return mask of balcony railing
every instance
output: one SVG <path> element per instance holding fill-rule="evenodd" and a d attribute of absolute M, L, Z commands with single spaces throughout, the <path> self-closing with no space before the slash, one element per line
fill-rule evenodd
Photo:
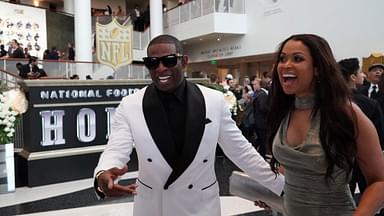
<path fill-rule="evenodd" d="M 174 8 L 170 10 L 163 14 L 163 22 L 164 28 L 168 28 L 168 27 L 192 20 L 197 18 L 203 16 L 213 13 L 224 13 L 243 14 L 245 13 L 244 0 L 194 0 L 182 5 Z"/>
<path fill-rule="evenodd" d="M 85 74 L 83 70 L 87 70 L 86 75 L 90 75 L 91 78 L 96 80 L 111 79 L 150 79 L 148 70 L 141 64 L 131 64 L 123 66 L 119 68 L 115 71 L 110 67 L 100 63 L 94 62 L 63 61 L 63 60 L 56 61 L 54 60 L 39 60 L 39 67 L 43 69 L 48 75 L 47 79 L 70 79 L 71 76 L 75 74 Z M 1 78 L 2 82 L 11 82 L 13 78 L 9 74 L 14 75 L 12 76 L 18 77 L 18 71 L 15 64 L 19 62 L 23 64 L 28 64 L 28 59 L 0 59 L 0 68 L 9 73 L 1 73 Z"/>

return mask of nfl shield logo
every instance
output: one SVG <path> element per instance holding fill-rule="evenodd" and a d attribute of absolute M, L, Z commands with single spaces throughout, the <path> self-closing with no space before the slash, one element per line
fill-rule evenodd
<path fill-rule="evenodd" d="M 117 20 L 114 17 L 109 24 L 105 25 L 100 24 L 96 22 L 96 47 L 97 59 L 100 63 L 111 66 L 115 71 L 120 67 L 132 63 L 132 25 L 124 26 L 119 24 Z"/>

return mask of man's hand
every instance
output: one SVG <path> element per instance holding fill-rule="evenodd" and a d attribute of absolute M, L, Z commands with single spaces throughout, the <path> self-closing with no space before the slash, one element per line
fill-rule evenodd
<path fill-rule="evenodd" d="M 128 167 L 124 165 L 124 167 L 120 169 L 116 167 L 102 172 L 97 178 L 97 182 L 98 184 L 99 190 L 103 192 L 106 196 L 111 197 L 122 196 L 128 194 L 136 195 L 136 187 L 138 187 L 134 184 L 126 185 L 120 185 L 116 182 L 114 181 L 118 179 L 118 177 L 124 174 L 128 171 Z"/>

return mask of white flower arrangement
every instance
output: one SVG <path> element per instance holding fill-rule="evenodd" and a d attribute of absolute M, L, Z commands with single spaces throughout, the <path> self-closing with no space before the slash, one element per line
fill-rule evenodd
<path fill-rule="evenodd" d="M 10 143 L 14 135 L 15 131 L 15 127 L 18 117 L 22 114 L 26 112 L 28 105 L 25 95 L 20 89 L 13 89 L 8 91 L 0 93 L 0 144 L 5 144 Z"/>

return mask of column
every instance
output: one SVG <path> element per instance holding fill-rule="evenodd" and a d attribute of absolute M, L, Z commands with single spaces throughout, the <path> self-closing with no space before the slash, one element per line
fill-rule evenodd
<path fill-rule="evenodd" d="M 157 36 L 163 34 L 163 20 L 162 1 L 160 0 L 150 0 L 150 23 L 151 39 L 152 39 Z"/>
<path fill-rule="evenodd" d="M 90 63 L 76 63 L 76 73 L 79 75 L 80 79 L 85 79 L 86 76 L 92 74 L 92 65 L 90 62 L 92 62 L 92 48 L 93 40 L 92 36 L 91 5 L 91 0 L 78 0 L 74 1 L 74 5 L 75 39 L 75 44 L 76 50 L 75 61 L 89 62 Z"/>
<path fill-rule="evenodd" d="M 74 0 L 64 0 L 64 12 L 70 14 L 74 14 Z"/>

